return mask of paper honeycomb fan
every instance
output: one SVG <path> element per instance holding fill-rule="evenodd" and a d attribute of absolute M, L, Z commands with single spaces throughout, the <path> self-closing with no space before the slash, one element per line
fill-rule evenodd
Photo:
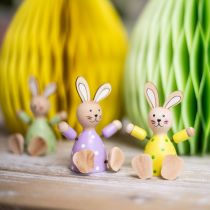
<path fill-rule="evenodd" d="M 22 109 L 30 113 L 30 102 L 31 96 L 28 86 L 28 79 L 32 75 L 37 78 L 40 85 L 40 92 L 48 82 L 57 82 L 57 91 L 55 95 L 50 98 L 51 102 L 50 117 L 57 111 L 65 109 L 68 113 L 68 121 L 72 126 L 78 130 L 80 129 L 76 119 L 76 109 L 80 101 L 79 97 L 76 91 L 75 84 L 76 78 L 81 75 L 85 77 L 90 85 L 91 92 L 95 92 L 98 86 L 103 83 L 108 82 L 112 85 L 112 92 L 109 98 L 101 104 L 104 109 L 104 119 L 102 120 L 101 127 L 115 118 L 119 118 L 122 112 L 121 99 L 121 91 L 124 61 L 127 48 L 127 38 L 123 26 L 109 1 L 103 0 L 90 0 L 86 1 L 70 0 L 27 0 L 22 3 L 14 18 L 8 30 L 1 50 L 0 59 L 0 86 L 2 91 L 0 91 L 0 101 L 6 124 L 12 132 L 18 131 L 25 132 L 25 127 L 16 116 L 16 111 Z"/>
<path fill-rule="evenodd" d="M 180 154 L 190 154 L 192 155 L 200 153 L 204 154 L 210 151 L 210 1 L 206 0 L 199 1 L 195 0 L 186 1 L 182 0 L 176 1 L 160 0 L 158 1 L 150 1 L 146 7 L 137 24 L 132 34 L 131 47 L 126 65 L 125 84 L 124 92 L 127 116 L 131 120 L 144 128 L 148 128 L 147 123 L 147 114 L 148 108 L 144 94 L 144 85 L 146 81 L 151 81 L 155 83 L 160 91 L 160 98 L 163 103 L 163 98 L 176 89 L 182 90 L 184 94 L 184 99 L 180 106 L 173 110 L 174 125 L 172 130 L 174 132 L 188 126 L 194 126 L 197 135 L 189 141 L 179 144 L 177 149 Z"/>

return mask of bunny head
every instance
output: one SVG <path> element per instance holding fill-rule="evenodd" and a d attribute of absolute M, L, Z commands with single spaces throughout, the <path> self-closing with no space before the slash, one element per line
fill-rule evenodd
<path fill-rule="evenodd" d="M 30 77 L 29 82 L 30 92 L 31 90 L 32 95 L 31 106 L 30 104 L 31 110 L 35 116 L 40 117 L 41 117 L 45 116 L 48 112 L 50 108 L 50 103 L 48 99 L 49 96 L 55 92 L 56 88 L 56 84 L 52 83 L 48 84 L 46 88 L 45 89 L 43 94 L 39 94 L 38 91 L 38 85 L 37 81 L 34 77 Z"/>
<path fill-rule="evenodd" d="M 164 134 L 168 132 L 172 125 L 172 114 L 170 110 L 172 107 L 178 104 L 182 101 L 183 97 L 183 95 L 181 91 L 176 91 L 170 94 L 169 96 L 162 107 L 159 106 L 159 100 L 158 93 L 157 89 L 153 83 L 149 82 L 145 84 L 145 95 L 148 102 L 151 108 L 151 110 L 149 113 L 148 120 L 149 126 L 152 130 L 154 134 Z"/>
<path fill-rule="evenodd" d="M 107 83 L 99 87 L 95 95 L 93 100 L 90 99 L 90 92 L 88 84 L 86 80 L 82 77 L 78 77 L 76 81 L 76 88 L 80 97 L 82 102 L 78 107 L 77 112 L 77 116 L 78 120 L 83 127 L 84 129 L 95 128 L 97 124 L 101 121 L 102 115 L 102 111 L 101 107 L 98 103 L 109 95 L 111 91 L 111 85 Z"/>

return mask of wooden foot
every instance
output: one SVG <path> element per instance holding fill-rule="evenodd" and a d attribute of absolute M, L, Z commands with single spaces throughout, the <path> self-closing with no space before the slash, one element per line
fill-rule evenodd
<path fill-rule="evenodd" d="M 86 174 L 86 173 L 90 173 L 93 170 L 94 166 L 94 153 L 90 150 L 82 150 L 80 151 L 75 153 L 73 157 L 73 162 L 77 168 L 80 172 Z"/>
<path fill-rule="evenodd" d="M 148 179 L 152 177 L 153 175 L 153 165 L 152 160 L 150 156 L 146 154 L 142 154 L 142 155 L 135 156 L 132 160 L 132 165 L 133 169 L 137 172 L 137 176 L 138 175 L 140 179 Z"/>
<path fill-rule="evenodd" d="M 19 155 L 23 153 L 24 149 L 24 137 L 20 134 L 16 133 L 18 134 L 15 134 L 9 137 L 8 142 L 8 144 L 9 150 L 15 154 L 19 154 Z"/>
<path fill-rule="evenodd" d="M 173 180 L 177 178 L 180 174 L 183 168 L 183 160 L 177 156 L 175 155 L 169 155 L 165 157 L 162 164 L 161 175 L 164 179 L 171 180 Z"/>
<path fill-rule="evenodd" d="M 28 146 L 27 150 L 30 155 L 33 156 L 38 156 L 45 155 L 47 151 L 47 145 L 43 138 L 39 137 L 35 137 L 35 139 L 34 137 Z"/>
<path fill-rule="evenodd" d="M 124 162 L 124 155 L 121 149 L 117 147 L 113 147 L 109 153 L 108 156 L 108 168 L 115 172 L 119 171 L 122 166 L 122 165 Z"/>

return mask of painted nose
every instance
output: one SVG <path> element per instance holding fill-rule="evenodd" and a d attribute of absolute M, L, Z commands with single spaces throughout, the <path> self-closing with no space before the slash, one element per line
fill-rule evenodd
<path fill-rule="evenodd" d="M 161 122 L 161 119 L 157 119 L 157 122 Z"/>
<path fill-rule="evenodd" d="M 95 114 L 95 118 L 96 117 L 99 115 Z"/>

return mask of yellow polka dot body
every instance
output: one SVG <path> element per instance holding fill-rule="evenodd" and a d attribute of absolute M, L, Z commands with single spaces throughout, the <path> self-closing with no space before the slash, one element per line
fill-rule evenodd
<path fill-rule="evenodd" d="M 153 163 L 153 176 L 160 176 L 161 172 L 162 164 L 162 162 L 165 156 L 170 155 L 176 155 L 176 151 L 174 146 L 172 142 L 170 140 L 167 135 L 154 135 L 149 141 L 146 146 L 144 152 L 145 154 L 149 154 L 151 156 Z"/>

